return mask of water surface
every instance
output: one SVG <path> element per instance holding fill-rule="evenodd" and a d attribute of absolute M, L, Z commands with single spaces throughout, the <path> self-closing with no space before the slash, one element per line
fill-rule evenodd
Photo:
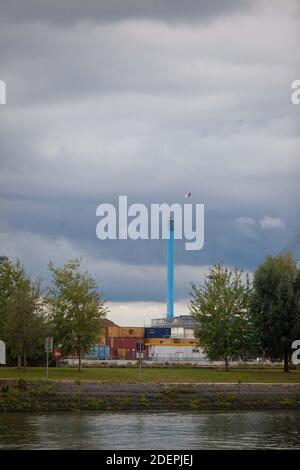
<path fill-rule="evenodd" d="M 289 410 L 287 411 L 277 411 L 206 413 L 150 412 L 128 413 L 124 412 L 116 413 L 81 412 L 45 413 L 34 414 L 24 413 L 0 413 L 0 449 L 159 449 L 163 450 L 176 449 L 217 449 L 300 448 L 300 411 Z"/>

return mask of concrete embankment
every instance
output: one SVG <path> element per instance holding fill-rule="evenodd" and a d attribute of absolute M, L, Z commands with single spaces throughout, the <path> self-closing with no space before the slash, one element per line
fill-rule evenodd
<path fill-rule="evenodd" d="M 96 382 L 48 381 L 0 380 L 0 411 L 41 411 L 78 410 L 98 410 L 109 411 L 130 410 L 134 411 L 141 410 L 174 410 L 191 411 L 212 410 L 291 409 L 300 409 L 300 384 L 194 384 L 120 383 Z"/>

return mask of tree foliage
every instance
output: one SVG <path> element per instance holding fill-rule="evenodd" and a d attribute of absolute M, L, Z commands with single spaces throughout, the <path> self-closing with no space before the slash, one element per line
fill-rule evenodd
<path fill-rule="evenodd" d="M 284 367 L 285 371 L 289 371 L 289 361 L 291 354 L 291 345 L 294 340 L 300 338 L 300 273 L 291 254 L 285 254 L 277 258 L 268 256 L 255 272 L 253 286 L 254 287 L 253 294 L 252 309 L 259 333 L 260 342 L 265 354 L 273 359 L 284 359 Z"/>
<path fill-rule="evenodd" d="M 23 362 L 23 367 L 26 368 L 28 356 L 34 356 L 42 351 L 45 334 L 45 323 L 41 306 L 40 282 L 33 282 L 26 274 L 23 268 L 18 269 L 18 280 L 6 303 L 6 319 L 4 329 L 4 335 L 11 355 L 17 358 L 19 368 Z"/>
<path fill-rule="evenodd" d="M 23 277 L 24 271 L 19 261 L 14 264 L 10 261 L 8 257 L 2 256 L 0 264 L 0 338 L 6 340 L 6 327 L 8 316 L 8 303 L 10 298 L 17 288 L 19 283 Z"/>
<path fill-rule="evenodd" d="M 89 351 L 91 347 L 97 340 L 101 334 L 103 322 L 106 312 L 105 303 L 102 296 L 99 292 L 95 281 L 88 272 L 82 273 L 79 271 L 80 267 L 80 260 L 74 259 L 65 264 L 62 268 L 56 267 L 51 263 L 48 264 L 52 277 L 52 284 L 48 292 L 46 302 L 49 309 L 50 325 L 56 344 L 60 344 L 64 353 L 76 352 L 79 359 L 79 370 L 81 367 L 81 359 L 83 354 Z"/>
<path fill-rule="evenodd" d="M 196 324 L 195 334 L 209 359 L 214 360 L 224 359 L 226 369 L 228 369 L 229 361 L 244 356 L 245 353 L 255 350 L 256 344 L 256 334 L 250 316 L 249 311 L 251 300 L 251 291 L 248 276 L 244 284 L 242 280 L 242 271 L 237 270 L 231 271 L 222 264 L 216 264 L 210 269 L 209 274 L 205 277 L 203 285 L 198 286 L 192 282 L 190 310 Z"/>

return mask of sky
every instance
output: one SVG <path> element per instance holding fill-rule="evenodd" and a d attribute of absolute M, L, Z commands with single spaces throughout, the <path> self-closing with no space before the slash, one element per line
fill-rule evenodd
<path fill-rule="evenodd" d="M 201 251 L 185 251 L 183 242 L 175 241 L 175 312 L 186 314 L 191 280 L 200 283 L 212 264 L 221 261 L 251 274 L 267 254 L 276 255 L 299 231 L 299 115 L 300 107 L 291 103 L 291 82 L 299 78 L 300 0 L 224 0 L 220 1 L 178 0 L 58 0 L 1 0 L 0 35 L 0 79 L 6 81 L 6 105 L 0 105 L 0 253 L 22 261 L 31 276 L 42 276 L 46 287 L 50 282 L 47 264 L 51 259 L 58 266 L 75 257 L 81 257 L 83 269 L 89 269 L 110 306 L 109 318 L 121 325 L 142 325 L 166 313 L 166 240 L 99 240 L 96 236 L 96 207 L 103 202 L 117 204 L 119 195 L 128 195 L 128 203 L 184 203 L 184 193 L 192 191 L 191 203 L 205 204 L 205 244 Z"/>

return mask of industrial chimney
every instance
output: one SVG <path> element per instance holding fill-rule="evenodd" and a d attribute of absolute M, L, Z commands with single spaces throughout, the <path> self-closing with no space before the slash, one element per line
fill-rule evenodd
<path fill-rule="evenodd" d="M 174 317 L 174 219 L 172 216 L 169 221 L 169 234 L 168 245 L 167 266 L 167 319 L 172 321 Z"/>

